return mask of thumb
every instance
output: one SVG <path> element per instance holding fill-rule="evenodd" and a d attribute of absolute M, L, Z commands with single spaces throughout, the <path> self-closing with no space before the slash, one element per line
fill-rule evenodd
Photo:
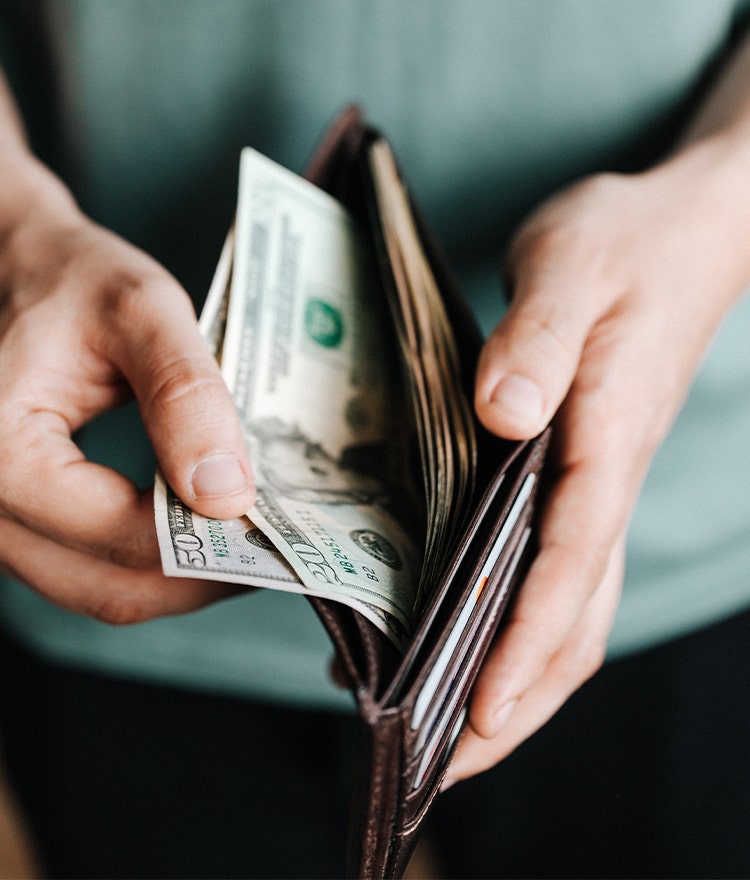
<path fill-rule="evenodd" d="M 215 360 L 200 335 L 189 299 L 178 283 L 168 276 L 157 281 L 153 296 L 129 298 L 137 303 L 138 315 L 129 315 L 130 332 L 116 335 L 120 339 L 117 363 L 131 386 L 139 403 L 142 418 L 165 478 L 183 502 L 204 516 L 222 518 L 242 515 L 252 507 L 255 499 L 253 475 L 236 408 Z M 139 304 L 147 301 L 147 309 Z"/>
<path fill-rule="evenodd" d="M 584 297 L 566 294 L 571 288 L 563 283 L 557 284 L 551 279 L 527 279 L 519 274 L 509 310 L 487 340 L 479 358 L 475 394 L 475 406 L 478 417 L 487 428 L 497 435 L 513 440 L 532 438 L 544 429 L 564 399 L 575 377 L 585 343 L 596 317 L 594 310 L 594 297 Z"/>

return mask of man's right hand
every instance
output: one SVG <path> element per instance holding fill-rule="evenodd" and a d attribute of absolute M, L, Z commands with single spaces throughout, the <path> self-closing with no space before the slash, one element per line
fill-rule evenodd
<path fill-rule="evenodd" d="M 22 149 L 6 151 L 0 143 L 0 172 L 11 183 L 0 197 L 0 549 L 0 568 L 63 607 L 117 624 L 191 610 L 226 594 L 232 587 L 162 577 L 149 490 L 143 493 L 116 471 L 87 461 L 72 439 L 73 433 L 98 414 L 135 396 L 161 469 L 179 497 L 202 515 L 216 517 L 238 516 L 255 502 L 252 472 L 235 407 L 215 362 L 199 334 L 190 299 L 175 279 L 151 258 L 84 217 L 61 182 Z"/>

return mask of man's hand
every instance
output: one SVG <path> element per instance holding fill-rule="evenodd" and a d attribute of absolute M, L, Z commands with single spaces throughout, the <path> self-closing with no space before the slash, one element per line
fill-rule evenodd
<path fill-rule="evenodd" d="M 175 279 L 149 257 L 83 217 L 62 184 L 29 156 L 11 157 L 14 184 L 0 201 L 0 567 L 63 607 L 112 622 L 130 622 L 198 607 L 227 592 L 225 587 L 204 583 L 161 576 L 150 492 L 142 493 L 123 476 L 85 459 L 70 436 L 91 418 L 135 395 L 160 466 L 179 497 L 206 516 L 226 517 L 244 514 L 254 502 L 252 473 L 234 404 L 216 365 L 199 334 L 190 301 Z"/>
<path fill-rule="evenodd" d="M 496 434 L 516 439 L 533 437 L 555 416 L 553 488 L 543 511 L 539 551 L 503 634 L 489 655 L 472 695 L 469 726 L 448 772 L 447 785 L 497 763 L 547 720 L 602 663 L 621 588 L 625 539 L 629 517 L 650 462 L 682 404 L 692 378 L 724 314 L 750 280 L 750 223 L 747 148 L 731 151 L 718 139 L 687 148 L 678 157 L 647 173 L 633 176 L 602 175 L 582 182 L 541 207 L 520 230 L 508 254 L 513 300 L 506 316 L 488 340 L 479 364 L 475 405 L 481 421 Z"/>

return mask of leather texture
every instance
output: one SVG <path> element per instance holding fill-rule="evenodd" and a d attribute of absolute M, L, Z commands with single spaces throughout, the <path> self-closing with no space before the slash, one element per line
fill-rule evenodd
<path fill-rule="evenodd" d="M 512 443 L 492 437 L 477 424 L 479 442 L 476 495 L 471 516 L 438 583 L 434 586 L 408 649 L 404 656 L 370 623 L 348 607 L 329 600 L 310 599 L 330 637 L 354 695 L 359 711 L 358 761 L 353 790 L 348 859 L 349 876 L 364 878 L 398 878 L 403 875 L 425 818 L 437 794 L 465 720 L 465 708 L 471 688 L 515 592 L 534 556 L 535 511 L 550 430 L 534 440 Z M 366 156 L 369 143 L 382 135 L 367 127 L 357 106 L 346 107 L 325 134 L 306 171 L 307 178 L 328 191 L 368 223 L 379 255 L 384 285 L 393 283 L 376 211 Z M 466 394 L 470 395 L 482 338 L 446 261 L 415 206 L 411 205 L 422 244 L 439 287 L 457 339 Z"/>

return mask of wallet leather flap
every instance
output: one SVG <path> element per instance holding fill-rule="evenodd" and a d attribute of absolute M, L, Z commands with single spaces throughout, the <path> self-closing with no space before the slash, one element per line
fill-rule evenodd
<path fill-rule="evenodd" d="M 467 698 L 516 586 L 521 582 L 535 552 L 534 513 L 549 432 L 531 441 L 513 443 L 495 438 L 477 424 L 479 438 L 477 480 L 480 489 L 472 504 L 473 513 L 423 611 L 406 655 L 401 657 L 387 638 L 352 609 L 329 600 L 310 599 L 331 638 L 355 696 L 360 718 L 360 737 L 349 849 L 349 875 L 369 878 L 401 876 L 416 841 L 420 826 L 434 799 L 465 722 Z M 366 126 L 358 107 L 347 107 L 327 131 L 307 169 L 306 177 L 338 198 L 369 226 L 381 264 L 384 285 L 393 284 L 366 158 L 367 146 L 378 135 Z M 462 380 L 470 401 L 481 336 L 447 262 L 411 200 L 420 240 L 442 295 L 459 351 Z"/>
<path fill-rule="evenodd" d="M 367 762 L 374 767 L 387 766 L 393 775 L 390 785 L 381 787 L 373 800 L 371 788 L 358 791 L 359 819 L 366 831 L 365 840 L 378 836 L 372 829 L 379 828 L 378 861 L 366 847 L 360 854 L 360 863 L 350 864 L 350 876 L 400 877 L 416 842 L 421 823 L 438 793 L 443 776 L 458 742 L 465 722 L 468 697 L 505 612 L 536 551 L 531 531 L 540 477 L 549 432 L 522 447 L 510 467 L 502 465 L 482 499 L 463 543 L 457 548 L 454 560 L 414 638 L 414 642 L 382 701 L 361 714 L 362 738 L 367 744 Z M 382 851 L 383 841 L 389 841 L 386 853 Z"/>

